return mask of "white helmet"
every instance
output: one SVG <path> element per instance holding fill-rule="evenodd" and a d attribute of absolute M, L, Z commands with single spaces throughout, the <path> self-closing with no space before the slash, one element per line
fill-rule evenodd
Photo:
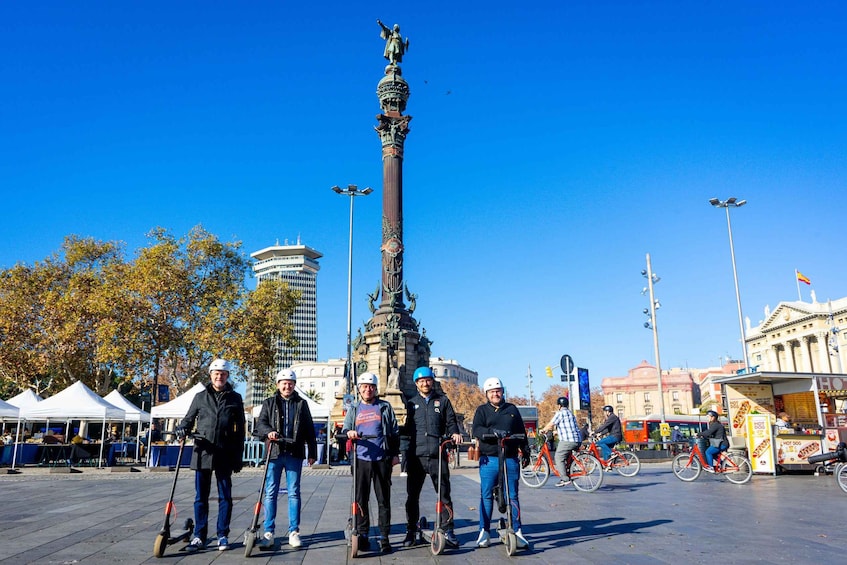
<path fill-rule="evenodd" d="M 483 391 L 487 393 L 490 390 L 498 388 L 502 389 L 504 388 L 500 379 L 495 377 L 492 377 L 485 380 L 483 386 Z"/>
<path fill-rule="evenodd" d="M 297 382 L 296 375 L 294 371 L 290 369 L 281 369 L 276 376 L 275 382 L 277 383 L 283 380 L 288 380 Z"/>
<path fill-rule="evenodd" d="M 215 370 L 226 371 L 228 374 L 231 373 L 231 367 L 229 362 L 223 359 L 218 358 L 218 359 L 213 360 L 209 367 L 209 373 Z"/>
<path fill-rule="evenodd" d="M 368 372 L 358 376 L 357 384 L 371 384 L 378 387 L 378 378 L 375 374 Z"/>

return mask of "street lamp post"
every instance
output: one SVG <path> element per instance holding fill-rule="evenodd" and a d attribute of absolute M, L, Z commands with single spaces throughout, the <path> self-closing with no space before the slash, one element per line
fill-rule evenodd
<path fill-rule="evenodd" d="M 373 188 L 368 187 L 359 191 L 356 185 L 350 184 L 344 190 L 338 186 L 333 186 L 332 190 L 338 194 L 350 196 L 349 232 L 348 275 L 347 304 L 347 368 L 345 381 L 345 393 L 350 394 L 354 387 L 354 382 L 352 355 L 352 342 L 351 338 L 352 326 L 352 279 L 353 257 L 353 232 L 354 200 L 356 196 L 365 196 L 373 192 Z"/>
<path fill-rule="evenodd" d="M 717 208 L 724 208 L 726 212 L 730 248 L 734 283 L 737 302 L 737 306 L 745 373 L 749 373 L 749 365 L 741 301 L 740 296 L 736 264 L 730 216 L 730 208 L 737 208 L 746 204 L 747 200 L 739 200 L 735 197 L 731 197 L 726 200 L 720 200 L 716 197 L 709 200 L 710 204 Z"/>
<path fill-rule="evenodd" d="M 647 269 L 642 271 L 642 275 L 648 279 L 648 283 L 650 306 L 649 310 L 645 309 L 644 313 L 649 316 L 650 321 L 644 323 L 645 327 L 652 330 L 658 382 L 658 389 L 661 420 L 662 424 L 666 422 L 661 369 L 656 312 L 658 302 L 654 296 L 654 283 L 658 283 L 660 279 L 652 270 L 650 254 L 646 254 L 646 261 Z"/>

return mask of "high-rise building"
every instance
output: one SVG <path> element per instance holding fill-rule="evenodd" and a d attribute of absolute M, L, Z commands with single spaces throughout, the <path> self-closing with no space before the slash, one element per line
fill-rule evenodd
<path fill-rule="evenodd" d="M 290 347 L 281 341 L 277 343 L 276 364 L 274 374 L 280 370 L 291 366 L 295 361 L 306 362 L 317 362 L 317 324 L 316 279 L 320 267 L 317 261 L 323 255 L 317 251 L 300 243 L 299 238 L 296 244 L 276 245 L 251 253 L 255 261 L 253 268 L 259 285 L 265 280 L 279 279 L 288 283 L 291 290 L 299 291 L 301 295 L 292 318 L 296 347 Z M 250 407 L 260 404 L 268 394 L 269 375 L 250 375 L 247 382 L 245 404 Z"/>

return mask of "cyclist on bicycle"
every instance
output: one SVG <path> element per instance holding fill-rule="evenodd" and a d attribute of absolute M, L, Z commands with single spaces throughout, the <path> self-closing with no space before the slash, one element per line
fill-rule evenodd
<path fill-rule="evenodd" d="M 569 455 L 581 444 L 581 435 L 576 418 L 569 409 L 569 401 L 567 397 L 559 397 L 557 401 L 558 409 L 551 420 L 541 431 L 549 432 L 555 427 L 558 434 L 558 445 L 556 449 L 554 460 L 561 479 L 555 486 L 562 487 L 571 483 L 567 471 L 567 462 Z"/>
<path fill-rule="evenodd" d="M 708 427 L 706 431 L 698 435 L 698 437 L 709 440 L 710 445 L 705 451 L 706 466 L 703 469 L 708 472 L 714 472 L 713 466 L 715 457 L 721 452 L 727 450 L 729 446 L 725 427 L 718 421 L 719 414 L 712 409 L 707 412 L 709 419 Z"/>
<path fill-rule="evenodd" d="M 608 434 L 604 437 L 596 442 L 601 451 L 604 460 L 608 463 L 612 455 L 611 449 L 619 442 L 623 439 L 621 421 L 615 414 L 612 406 L 607 405 L 602 408 L 606 415 L 606 419 L 595 431 L 595 435 Z"/>

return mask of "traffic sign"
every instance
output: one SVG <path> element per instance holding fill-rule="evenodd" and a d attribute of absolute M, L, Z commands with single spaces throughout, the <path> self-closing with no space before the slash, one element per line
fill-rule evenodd
<path fill-rule="evenodd" d="M 565 374 L 569 376 L 572 372 L 575 366 L 573 360 L 570 355 L 566 354 L 561 357 L 560 366 L 562 370 Z"/>

